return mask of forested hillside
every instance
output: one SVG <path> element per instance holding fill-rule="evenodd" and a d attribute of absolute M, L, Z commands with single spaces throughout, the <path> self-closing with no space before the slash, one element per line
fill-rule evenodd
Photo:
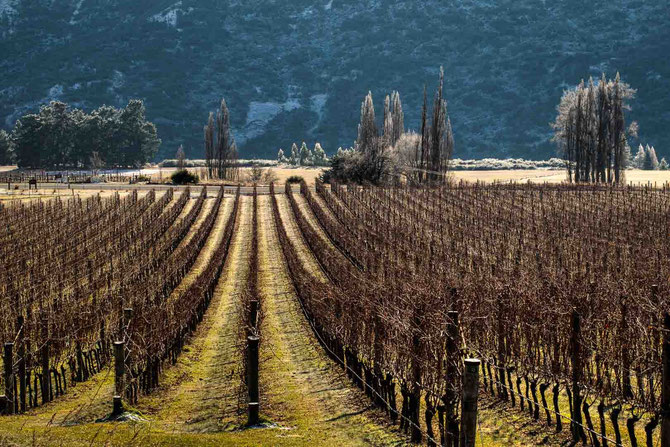
<path fill-rule="evenodd" d="M 274 157 L 279 146 L 287 149 L 295 140 L 320 141 L 328 153 L 354 142 L 360 101 L 370 88 L 376 97 L 397 89 L 403 99 L 407 127 L 418 127 L 423 83 L 432 88 L 440 65 L 445 66 L 445 93 L 454 129 L 457 157 L 510 156 L 544 159 L 554 154 L 550 126 L 563 89 L 576 84 L 581 77 L 621 74 L 638 91 L 631 118 L 640 122 L 640 143 L 655 145 L 661 157 L 667 155 L 670 137 L 665 130 L 670 116 L 666 106 L 670 87 L 670 39 L 668 6 L 666 0 L 596 0 L 586 5 L 577 1 L 485 0 L 403 2 L 334 0 L 281 2 L 262 0 L 231 1 L 195 0 L 140 2 L 133 0 L 74 0 L 50 1 L 0 0 L 0 126 L 8 130 L 21 115 L 33 111 L 52 98 L 89 111 L 105 104 L 122 107 L 132 98 L 145 99 L 148 119 L 156 123 L 163 144 L 157 158 L 172 156 L 179 144 L 184 144 L 188 156 L 203 156 L 202 126 L 223 95 L 229 103 L 234 134 L 241 154 Z"/>

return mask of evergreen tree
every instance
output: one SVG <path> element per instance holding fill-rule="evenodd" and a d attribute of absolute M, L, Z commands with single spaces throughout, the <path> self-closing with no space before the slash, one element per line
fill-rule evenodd
<path fill-rule="evenodd" d="M 13 130 L 12 137 L 15 143 L 15 156 L 18 166 L 24 168 L 38 168 L 46 166 L 46 136 L 48 129 L 42 125 L 42 121 L 39 114 L 28 114 L 18 120 Z"/>
<path fill-rule="evenodd" d="M 9 165 L 13 163 L 13 142 L 12 142 L 9 134 L 5 130 L 0 130 L 0 165 Z"/>
<path fill-rule="evenodd" d="M 661 170 L 668 170 L 669 167 L 667 162 L 665 158 L 663 157 L 660 162 L 659 165 L 658 169 Z"/>
<path fill-rule="evenodd" d="M 278 163 L 286 163 L 287 160 L 284 153 L 283 149 L 280 148 L 278 151 L 277 158 Z"/>
<path fill-rule="evenodd" d="M 94 151 L 90 156 L 87 167 L 88 166 L 91 170 L 93 170 L 95 175 L 97 175 L 98 171 L 103 168 L 104 168 L 105 164 L 105 162 L 97 151 Z"/>
<path fill-rule="evenodd" d="M 327 164 L 328 160 L 325 152 L 321 146 L 319 142 L 318 141 L 315 145 L 313 152 L 314 160 L 314 164 L 318 166 L 324 166 Z"/>
<path fill-rule="evenodd" d="M 289 160 L 290 164 L 294 165 L 298 165 L 300 161 L 299 152 L 296 143 L 293 143 L 291 149 L 291 155 Z"/>
<path fill-rule="evenodd" d="M 645 148 L 640 144 L 637 152 L 632 162 L 632 166 L 635 168 L 639 169 L 643 169 L 644 163 L 645 163 L 646 153 Z"/>
<path fill-rule="evenodd" d="M 302 166 L 309 165 L 312 160 L 312 154 L 305 142 L 303 142 L 300 149 L 299 156 L 299 164 Z"/>
<path fill-rule="evenodd" d="M 160 140 L 157 135 L 157 131 L 154 124 L 146 121 L 144 103 L 140 100 L 130 100 L 127 106 L 119 112 L 119 127 L 117 130 L 117 140 L 120 144 L 120 160 L 117 160 L 117 165 L 128 167 L 130 166 L 139 167 L 148 160 L 152 159 L 156 153 L 160 144 Z"/>
<path fill-rule="evenodd" d="M 643 164 L 641 169 L 648 170 L 654 170 L 658 169 L 658 165 L 659 165 L 655 150 L 654 148 L 647 145 L 645 149 L 645 155 Z"/>
<path fill-rule="evenodd" d="M 98 154 L 98 158 L 103 159 L 101 154 L 105 153 L 105 146 L 109 146 L 109 142 L 104 141 L 103 124 L 100 117 L 95 113 L 87 114 L 80 110 L 74 109 L 72 113 L 74 125 L 72 142 L 72 146 L 70 150 L 70 165 L 77 167 L 90 166 L 90 160 L 94 152 Z"/>
<path fill-rule="evenodd" d="M 49 167 L 70 167 L 79 168 L 87 166 L 94 151 L 110 165 L 122 167 L 138 166 L 153 158 L 160 144 L 155 126 L 146 120 L 144 104 L 139 100 L 131 100 L 123 110 L 103 105 L 89 114 L 77 109 L 70 109 L 66 104 L 55 101 L 41 107 L 39 113 L 25 115 L 18 120 L 12 134 L 12 139 L 15 143 L 16 160 L 20 167 L 42 168 Z"/>

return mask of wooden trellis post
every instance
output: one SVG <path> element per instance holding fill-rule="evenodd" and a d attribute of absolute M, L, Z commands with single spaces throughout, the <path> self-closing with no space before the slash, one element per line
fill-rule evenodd
<path fill-rule="evenodd" d="M 459 447 L 474 447 L 476 439 L 477 420 L 478 408 L 479 378 L 480 359 L 465 359 L 465 370 L 463 378 L 463 389 L 462 408 L 460 438 Z"/>
<path fill-rule="evenodd" d="M 15 405 L 14 398 L 14 385 L 13 362 L 13 343 L 9 342 L 4 344 L 4 356 L 3 360 L 4 364 L 4 379 L 6 403 L 5 413 L 9 414 L 13 414 Z"/>
<path fill-rule="evenodd" d="M 579 384 L 581 377 L 581 368 L 580 345 L 579 336 L 580 338 L 581 323 L 580 316 L 576 309 L 572 312 L 571 352 L 572 374 L 572 388 L 573 410 L 572 432 L 573 442 L 579 442 L 581 435 L 582 416 L 581 413 L 581 398 Z"/>
<path fill-rule="evenodd" d="M 255 425 L 259 423 L 259 337 L 255 336 L 247 336 L 247 370 L 248 404 L 248 425 Z"/>
<path fill-rule="evenodd" d="M 670 447 L 670 313 L 665 312 L 663 324 L 662 349 L 662 383 L 661 406 L 661 447 Z"/>
<path fill-rule="evenodd" d="M 19 335 L 18 340 L 19 342 L 18 353 L 19 358 L 18 363 L 19 394 L 20 410 L 23 414 L 26 410 L 26 353 L 25 326 L 24 318 L 21 314 L 16 322 L 19 329 Z"/>
<path fill-rule="evenodd" d="M 115 373 L 115 394 L 113 397 L 113 407 L 112 416 L 120 416 L 123 412 L 123 405 L 122 401 L 124 393 L 125 383 L 124 385 L 125 367 L 124 357 L 125 355 L 125 341 L 118 341 L 114 343 Z"/>

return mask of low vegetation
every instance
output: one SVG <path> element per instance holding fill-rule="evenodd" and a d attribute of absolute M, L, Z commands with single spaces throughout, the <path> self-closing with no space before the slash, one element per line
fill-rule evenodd
<path fill-rule="evenodd" d="M 287 182 L 291 184 L 298 184 L 304 181 L 303 177 L 297 175 L 293 175 L 289 177 L 288 176 Z"/>
<path fill-rule="evenodd" d="M 176 185 L 197 184 L 199 180 L 198 176 L 185 169 L 181 169 L 173 173 L 170 178 L 171 178 L 172 183 Z"/>

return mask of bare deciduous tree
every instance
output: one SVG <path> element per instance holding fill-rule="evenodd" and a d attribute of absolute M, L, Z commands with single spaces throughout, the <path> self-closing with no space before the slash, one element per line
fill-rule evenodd
<path fill-rule="evenodd" d="M 239 176 L 239 168 L 237 165 L 238 154 L 236 145 L 230 129 L 230 114 L 225 99 L 222 99 L 219 110 L 215 117 L 213 113 L 210 113 L 208 123 L 205 127 L 204 131 L 205 141 L 205 153 L 208 172 L 211 178 L 217 178 L 223 180 L 236 180 Z M 216 122 L 216 140 L 214 134 L 215 120 Z"/>
<path fill-rule="evenodd" d="M 618 72 L 614 80 L 606 80 L 604 73 L 597 86 L 591 78 L 586 85 L 583 80 L 575 89 L 565 91 L 557 108 L 557 117 L 552 126 L 555 132 L 554 138 L 565 161 L 569 181 L 580 182 L 618 183 L 623 181 L 624 171 L 628 164 L 630 150 L 627 139 L 627 134 L 633 136 L 637 134 L 637 124 L 633 123 L 626 131 L 625 112 L 630 109 L 628 102 L 635 96 L 635 90 L 621 80 Z"/>
<path fill-rule="evenodd" d="M 186 156 L 182 145 L 180 145 L 176 153 L 177 166 L 179 170 L 181 170 L 185 169 L 185 164 Z"/>

